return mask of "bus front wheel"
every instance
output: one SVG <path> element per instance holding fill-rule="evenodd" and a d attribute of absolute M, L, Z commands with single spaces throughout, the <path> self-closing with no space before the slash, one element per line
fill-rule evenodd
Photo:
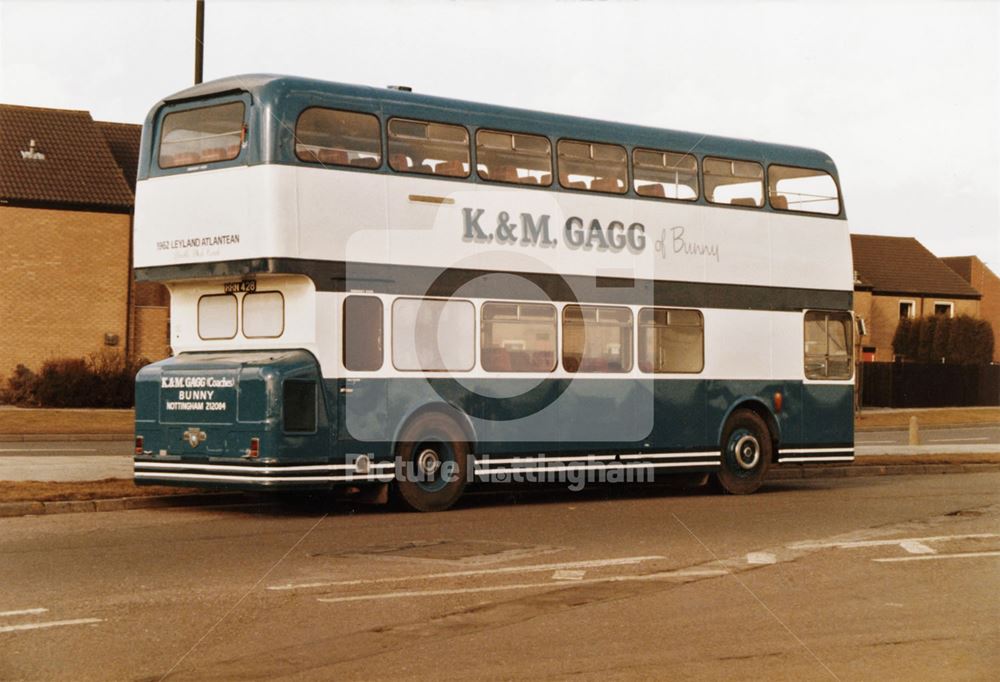
<path fill-rule="evenodd" d="M 397 448 L 397 474 L 393 489 L 397 505 L 407 510 L 424 512 L 443 511 L 454 505 L 464 490 L 468 469 L 469 449 L 466 436 L 460 426 L 448 416 L 440 413 L 426 413 L 415 418 L 403 430 Z"/>
<path fill-rule="evenodd" d="M 721 458 L 721 468 L 715 475 L 716 483 L 728 494 L 749 494 L 755 492 L 762 484 L 772 456 L 772 443 L 767 425 L 761 417 L 750 410 L 741 409 L 736 411 L 730 416 L 723 433 Z"/>

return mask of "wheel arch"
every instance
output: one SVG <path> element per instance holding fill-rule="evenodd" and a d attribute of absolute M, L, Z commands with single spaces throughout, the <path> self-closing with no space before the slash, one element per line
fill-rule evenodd
<path fill-rule="evenodd" d="M 392 451 L 395 452 L 399 444 L 401 435 L 413 421 L 427 414 L 435 413 L 443 415 L 453 420 L 465 434 L 470 454 L 474 453 L 477 440 L 477 436 L 471 421 L 466 414 L 449 404 L 442 402 L 434 402 L 417 407 L 400 419 L 393 435 L 392 444 Z"/>
<path fill-rule="evenodd" d="M 772 409 L 765 404 L 761 399 L 755 396 L 741 396 L 732 403 L 725 414 L 719 425 L 716 439 L 721 448 L 725 428 L 731 417 L 737 410 L 746 409 L 756 414 L 765 422 L 771 438 L 772 450 L 772 460 L 776 460 L 781 436 L 780 426 Z"/>

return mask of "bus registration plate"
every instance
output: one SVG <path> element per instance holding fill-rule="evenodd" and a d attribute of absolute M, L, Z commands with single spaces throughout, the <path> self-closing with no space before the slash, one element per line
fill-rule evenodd
<path fill-rule="evenodd" d="M 224 283 L 224 292 L 227 293 L 256 292 L 256 280 L 250 279 L 245 279 L 237 282 L 228 282 Z"/>

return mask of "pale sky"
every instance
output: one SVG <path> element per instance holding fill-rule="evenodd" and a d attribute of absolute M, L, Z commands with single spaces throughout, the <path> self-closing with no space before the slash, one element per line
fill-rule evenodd
<path fill-rule="evenodd" d="M 838 166 L 851 229 L 855 232 L 916 237 L 939 256 L 976 254 L 1000 274 L 1000 2 L 708 2 L 596 1 L 356 2 L 206 0 L 205 79 L 255 72 L 285 73 L 369 85 L 406 84 L 423 93 L 640 124 L 814 147 L 829 153 Z M 162 97 L 192 84 L 195 0 L 89 1 L 0 0 L 0 103 L 90 110 L 96 119 L 140 123 L 149 107 Z"/>

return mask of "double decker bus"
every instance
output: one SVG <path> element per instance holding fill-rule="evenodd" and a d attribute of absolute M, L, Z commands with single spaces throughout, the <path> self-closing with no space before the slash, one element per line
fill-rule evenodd
<path fill-rule="evenodd" d="M 834 162 L 822 151 L 424 96 L 399 88 L 381 89 L 284 76 L 248 75 L 201 84 L 166 98 L 152 108 L 143 127 L 134 230 L 135 277 L 169 287 L 172 357 L 143 368 L 136 379 L 135 482 L 238 489 L 388 487 L 405 507 L 426 511 L 447 509 L 470 482 L 609 472 L 711 475 L 727 493 L 753 493 L 771 466 L 853 460 L 852 262 L 847 223 Z"/>

